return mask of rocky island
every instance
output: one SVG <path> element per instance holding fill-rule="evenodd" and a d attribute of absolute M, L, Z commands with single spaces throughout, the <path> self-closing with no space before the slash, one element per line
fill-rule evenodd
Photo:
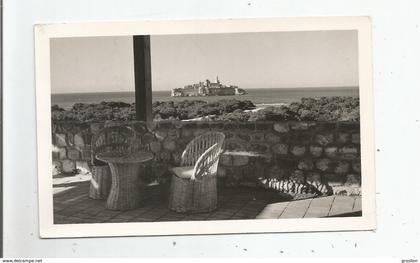
<path fill-rule="evenodd" d="M 172 89 L 171 93 L 171 97 L 188 97 L 211 96 L 226 96 L 239 95 L 243 95 L 247 94 L 245 90 L 232 85 L 228 86 L 221 84 L 219 79 L 217 76 L 216 82 L 212 83 L 208 78 L 205 82 L 201 82 L 190 85 L 187 85 L 182 88 L 176 88 Z"/>

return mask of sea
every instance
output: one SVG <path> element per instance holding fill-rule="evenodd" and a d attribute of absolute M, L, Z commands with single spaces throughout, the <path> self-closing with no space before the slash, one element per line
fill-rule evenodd
<path fill-rule="evenodd" d="M 318 98 L 322 97 L 341 96 L 359 97 L 359 91 L 358 87 L 334 88 L 286 88 L 256 89 L 246 89 L 247 95 L 229 96 L 193 97 L 170 97 L 170 91 L 152 91 L 152 101 L 173 101 L 196 100 L 201 100 L 211 102 L 226 99 L 251 100 L 256 106 L 271 105 L 277 105 L 299 101 L 304 97 Z M 70 93 L 52 94 L 51 96 L 52 105 L 57 105 L 65 109 L 71 109 L 75 103 L 99 103 L 103 101 L 107 101 L 131 103 L 135 101 L 134 91 L 132 92 L 108 92 L 86 93 Z"/>

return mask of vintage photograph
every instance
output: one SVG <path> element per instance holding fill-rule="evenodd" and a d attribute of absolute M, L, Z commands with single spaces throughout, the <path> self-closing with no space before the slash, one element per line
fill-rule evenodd
<path fill-rule="evenodd" d="M 327 220 L 341 218 L 352 220 L 374 215 L 371 207 L 365 211 L 364 202 L 365 193 L 373 195 L 374 188 L 362 188 L 366 174 L 362 168 L 374 163 L 363 163 L 361 140 L 361 85 L 360 32 L 357 27 L 351 29 L 287 30 L 208 32 L 153 34 L 48 37 L 49 90 L 48 101 L 50 127 L 42 127 L 51 137 L 49 174 L 40 174 L 40 187 L 50 187 L 51 211 L 49 221 L 54 226 L 67 225 L 133 223 L 189 223 L 223 221 L 281 224 L 282 219 L 318 219 Z"/>

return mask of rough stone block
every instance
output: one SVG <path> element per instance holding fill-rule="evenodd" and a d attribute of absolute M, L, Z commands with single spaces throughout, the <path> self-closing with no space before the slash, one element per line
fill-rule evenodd
<path fill-rule="evenodd" d="M 299 170 L 294 170 L 296 171 L 293 171 L 289 179 L 293 181 L 295 181 L 299 183 L 301 183 L 305 182 L 305 176 L 303 171 Z"/>
<path fill-rule="evenodd" d="M 235 137 L 235 133 L 233 132 L 226 131 L 225 133 L 224 131 L 225 137 L 225 139 L 234 139 Z"/>
<path fill-rule="evenodd" d="M 217 172 L 217 176 L 220 178 L 225 178 L 226 176 L 226 169 L 224 167 L 220 166 L 219 165 Z"/>
<path fill-rule="evenodd" d="M 181 131 L 182 137 L 193 137 L 194 135 L 193 136 L 194 129 L 192 129 L 184 127 Z M 163 136 L 166 137 L 166 136 L 167 135 Z"/>
<path fill-rule="evenodd" d="M 167 131 L 165 130 L 156 130 L 154 133 L 157 140 L 159 141 L 163 141 L 167 136 Z M 192 135 L 192 134 L 193 133 L 189 134 Z"/>
<path fill-rule="evenodd" d="M 319 134 L 315 135 L 314 142 L 320 145 L 325 146 L 330 144 L 334 141 L 334 137 L 333 134 L 329 133 L 330 134 Z"/>
<path fill-rule="evenodd" d="M 62 134 L 56 133 L 55 136 L 55 140 L 56 146 L 62 146 L 60 147 L 67 146 L 66 138 L 66 134 Z"/>
<path fill-rule="evenodd" d="M 232 157 L 228 155 L 221 155 L 220 161 L 222 165 L 228 166 L 232 166 L 233 162 L 232 161 Z"/>
<path fill-rule="evenodd" d="M 214 131 L 218 131 L 223 130 L 224 124 L 223 122 L 209 122 L 209 128 Z"/>
<path fill-rule="evenodd" d="M 53 159 L 58 159 L 62 160 L 67 158 L 67 151 L 65 147 L 53 147 Z"/>
<path fill-rule="evenodd" d="M 358 122 L 338 122 L 338 128 L 340 131 L 349 132 L 354 131 L 360 131 L 360 123 Z"/>
<path fill-rule="evenodd" d="M 168 139 L 164 141 L 163 144 L 163 148 L 169 151 L 174 151 L 176 148 L 176 142 L 172 140 L 168 140 Z"/>
<path fill-rule="evenodd" d="M 339 152 L 341 157 L 344 158 L 349 159 L 353 159 L 358 157 L 358 149 L 356 147 L 350 146 L 352 147 L 344 147 L 340 148 Z"/>
<path fill-rule="evenodd" d="M 320 183 L 322 182 L 321 175 L 319 173 L 313 172 L 308 172 L 306 175 L 306 180 L 310 183 Z"/>
<path fill-rule="evenodd" d="M 81 155 L 79 150 L 74 148 L 70 148 L 69 150 L 68 148 L 68 152 L 67 155 L 69 159 L 74 160 L 79 160 L 81 159 Z"/>
<path fill-rule="evenodd" d="M 154 141 L 150 143 L 150 149 L 153 153 L 157 153 L 161 151 L 162 149 L 162 145 L 161 143 L 157 141 Z"/>
<path fill-rule="evenodd" d="M 238 138 L 241 140 L 248 141 L 250 141 L 251 137 L 249 134 L 245 133 L 237 133 L 236 136 Z"/>
<path fill-rule="evenodd" d="M 75 146 L 74 141 L 74 135 L 72 133 L 68 133 L 67 136 L 67 144 L 70 146 Z"/>
<path fill-rule="evenodd" d="M 90 174 L 91 172 L 90 168 L 88 164 L 88 162 L 84 161 L 76 161 L 76 169 L 78 170 L 79 174 Z"/>
<path fill-rule="evenodd" d="M 156 128 L 161 129 L 167 129 L 165 130 L 173 129 L 174 127 L 173 123 L 175 122 L 172 120 L 162 120 L 164 121 L 159 121 L 158 123 L 158 127 Z"/>
<path fill-rule="evenodd" d="M 345 180 L 345 176 L 341 174 L 329 173 L 327 173 L 323 175 L 324 184 L 325 183 L 326 183 L 331 186 L 343 185 Z"/>
<path fill-rule="evenodd" d="M 309 127 L 309 123 L 305 122 L 295 122 L 290 124 L 290 128 L 293 130 L 308 130 L 310 126 Z"/>
<path fill-rule="evenodd" d="M 330 159 L 322 158 L 324 159 L 319 159 L 316 163 L 316 168 L 322 171 L 326 171 L 330 169 L 331 167 L 332 161 Z"/>
<path fill-rule="evenodd" d="M 251 141 L 260 142 L 264 141 L 264 133 L 260 132 L 254 132 L 256 133 L 251 133 L 250 135 L 250 139 Z"/>
<path fill-rule="evenodd" d="M 102 123 L 91 123 L 90 125 L 90 129 L 93 134 L 95 134 L 99 132 L 104 126 L 104 124 Z"/>
<path fill-rule="evenodd" d="M 252 152 L 265 153 L 269 150 L 269 145 L 264 143 L 252 143 L 248 146 L 248 150 Z"/>
<path fill-rule="evenodd" d="M 306 145 L 311 144 L 312 140 L 312 134 L 308 132 L 304 132 L 300 131 L 301 132 L 294 132 L 289 134 L 287 142 L 291 143 L 292 144 Z"/>
<path fill-rule="evenodd" d="M 76 168 L 75 163 L 74 161 L 66 159 L 62 161 L 62 166 L 63 172 L 68 173 L 72 173 L 75 169 Z"/>
<path fill-rule="evenodd" d="M 178 151 L 176 151 L 172 153 L 172 157 L 174 162 L 176 165 L 180 165 L 182 157 L 182 152 Z"/>
<path fill-rule="evenodd" d="M 175 140 L 179 138 L 180 136 L 180 132 L 176 129 L 171 129 L 173 130 L 169 130 L 167 133 L 167 138 L 173 140 Z"/>
<path fill-rule="evenodd" d="M 333 158 L 337 156 L 338 154 L 338 148 L 336 147 L 326 147 L 324 150 L 325 155 L 328 157 Z"/>
<path fill-rule="evenodd" d="M 275 144 L 274 146 L 273 144 L 272 150 L 275 154 L 286 155 L 288 152 L 289 146 L 285 144 Z"/>
<path fill-rule="evenodd" d="M 89 149 L 82 149 L 81 152 L 81 159 L 86 161 L 90 161 L 92 158 L 92 151 Z"/>
<path fill-rule="evenodd" d="M 196 137 L 201 135 L 205 133 L 206 131 L 207 133 L 207 129 L 195 129 L 193 132 L 193 136 Z"/>
<path fill-rule="evenodd" d="M 78 147 L 83 147 L 85 146 L 85 142 L 83 136 L 83 134 L 79 133 L 75 135 L 74 138 L 74 145 Z"/>
<path fill-rule="evenodd" d="M 310 152 L 312 156 L 319 157 L 321 156 L 323 152 L 323 148 L 319 146 L 313 145 L 311 145 L 309 149 Z"/>
<path fill-rule="evenodd" d="M 146 133 L 142 136 L 141 144 L 142 143 L 144 145 L 151 143 L 153 141 L 154 141 L 155 138 L 153 134 L 148 132 Z"/>
<path fill-rule="evenodd" d="M 224 125 L 224 130 L 233 130 L 238 128 L 239 124 L 240 123 L 234 122 L 226 122 Z"/>
<path fill-rule="evenodd" d="M 251 130 L 255 130 L 255 122 L 240 122 L 238 126 L 238 128 L 242 129 Z"/>
<path fill-rule="evenodd" d="M 52 174 L 53 176 L 61 174 L 63 172 L 62 163 L 59 161 L 53 161 L 52 164 Z"/>
<path fill-rule="evenodd" d="M 282 169 L 277 165 L 272 165 L 268 171 L 268 177 L 271 178 L 280 179 L 284 178 L 285 174 L 285 173 L 284 169 Z"/>
<path fill-rule="evenodd" d="M 288 123 L 274 123 L 274 130 L 280 133 L 287 133 L 289 130 L 290 129 Z"/>
<path fill-rule="evenodd" d="M 298 168 L 301 170 L 308 171 L 313 169 L 314 165 L 313 161 L 309 159 L 304 159 L 306 160 L 301 160 L 298 164 Z"/>
<path fill-rule="evenodd" d="M 334 170 L 335 172 L 335 173 L 339 174 L 343 174 L 348 172 L 350 168 L 350 164 L 348 162 L 342 161 L 338 161 Z"/>
<path fill-rule="evenodd" d="M 303 156 L 306 152 L 306 147 L 304 146 L 293 146 L 291 150 L 291 153 L 296 156 Z"/>
<path fill-rule="evenodd" d="M 336 142 L 340 144 L 345 144 L 349 142 L 350 142 L 351 138 L 351 135 L 348 133 L 338 133 Z"/>
<path fill-rule="evenodd" d="M 225 141 L 225 150 L 236 151 L 245 151 L 248 147 L 248 143 L 245 141 L 234 139 L 228 139 L 226 140 Z"/>
<path fill-rule="evenodd" d="M 265 140 L 270 143 L 275 143 L 280 142 L 280 137 L 277 135 L 271 132 L 270 133 L 266 133 L 265 136 Z"/>
<path fill-rule="evenodd" d="M 360 186 L 361 184 L 361 180 L 360 175 L 356 174 L 348 174 L 346 178 L 346 180 L 345 184 L 348 185 Z"/>
<path fill-rule="evenodd" d="M 352 137 L 351 139 L 352 143 L 356 144 L 360 144 L 360 133 L 354 133 L 353 132 Z"/>
<path fill-rule="evenodd" d="M 163 162 L 169 162 L 171 159 L 171 153 L 167 151 L 164 151 L 160 153 L 160 157 Z"/>
<path fill-rule="evenodd" d="M 255 129 L 258 130 L 272 130 L 273 128 L 273 124 L 270 122 L 262 122 L 256 121 L 255 124 Z"/>
<path fill-rule="evenodd" d="M 245 156 L 233 156 L 233 166 L 240 166 L 247 165 L 249 161 L 249 157 Z"/>
<path fill-rule="evenodd" d="M 352 167 L 353 171 L 360 174 L 361 172 L 361 163 L 359 159 L 358 161 L 356 161 L 352 162 Z"/>

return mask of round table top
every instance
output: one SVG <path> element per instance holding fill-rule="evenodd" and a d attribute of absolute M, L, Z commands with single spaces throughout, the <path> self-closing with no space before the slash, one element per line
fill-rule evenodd
<path fill-rule="evenodd" d="M 138 151 L 140 152 L 130 153 L 109 152 L 105 152 L 97 154 L 96 157 L 99 160 L 109 163 L 139 163 L 148 161 L 152 159 L 153 159 L 154 155 L 152 153 L 144 151 Z"/>

